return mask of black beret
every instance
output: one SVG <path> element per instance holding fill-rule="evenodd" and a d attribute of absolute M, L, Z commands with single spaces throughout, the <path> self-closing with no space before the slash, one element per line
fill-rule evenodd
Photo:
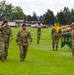
<path fill-rule="evenodd" d="M 9 21 L 4 21 L 3 24 L 7 23 Z"/>
<path fill-rule="evenodd" d="M 22 24 L 22 26 L 26 26 L 26 24 Z"/>
<path fill-rule="evenodd" d="M 37 23 L 40 24 L 40 22 Z"/>

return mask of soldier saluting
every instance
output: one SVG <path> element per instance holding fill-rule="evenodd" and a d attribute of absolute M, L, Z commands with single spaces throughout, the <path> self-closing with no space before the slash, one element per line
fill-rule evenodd
<path fill-rule="evenodd" d="M 0 27 L 0 31 L 1 31 L 3 35 L 4 45 L 4 59 L 5 61 L 8 55 L 9 42 L 12 40 L 12 31 L 10 27 L 8 26 L 8 22 L 6 21 L 4 21 L 2 26 Z"/>

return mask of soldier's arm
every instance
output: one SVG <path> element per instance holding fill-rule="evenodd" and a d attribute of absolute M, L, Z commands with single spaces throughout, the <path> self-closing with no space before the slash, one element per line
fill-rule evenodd
<path fill-rule="evenodd" d="M 9 40 L 10 42 L 13 38 L 12 30 L 10 28 L 10 33 Z"/>
<path fill-rule="evenodd" d="M 19 39 L 20 35 L 19 37 L 19 31 L 16 37 L 16 43 L 19 44 Z"/>
<path fill-rule="evenodd" d="M 29 34 L 29 42 L 31 45 L 32 40 L 33 42 L 32 37 L 30 31 Z"/>
<path fill-rule="evenodd" d="M 52 28 L 51 35 L 52 38 L 54 32 Z"/>

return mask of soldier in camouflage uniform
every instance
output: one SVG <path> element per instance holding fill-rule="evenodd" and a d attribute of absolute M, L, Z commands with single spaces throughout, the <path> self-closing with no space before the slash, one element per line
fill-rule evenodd
<path fill-rule="evenodd" d="M 4 51 L 4 44 L 5 46 L 4 41 L 3 35 L 1 30 L 0 32 L 0 57 L 1 61 L 4 61 L 4 56 L 5 58 Z"/>
<path fill-rule="evenodd" d="M 39 44 L 41 35 L 41 27 L 40 23 L 38 23 L 37 30 L 37 44 Z"/>
<path fill-rule="evenodd" d="M 9 22 L 5 21 L 3 23 L 3 26 L 0 27 L 1 32 L 2 31 L 4 42 L 5 46 L 4 44 L 4 51 L 5 55 L 4 53 L 5 57 L 5 61 L 8 55 L 9 42 L 12 40 L 12 32 L 9 26 L 8 27 L 8 23 Z"/>
<path fill-rule="evenodd" d="M 52 41 L 52 45 L 53 51 L 56 45 L 56 50 L 57 52 L 59 40 L 61 35 L 61 29 L 58 30 L 58 32 L 56 31 L 55 27 L 53 27 L 51 33 Z"/>
<path fill-rule="evenodd" d="M 74 59 L 74 22 L 72 25 L 72 34 L 71 32 L 72 36 L 72 54 Z"/>
<path fill-rule="evenodd" d="M 18 46 L 19 44 L 20 52 L 20 60 L 21 58 L 20 62 L 24 61 L 24 60 L 26 57 L 28 49 L 28 39 L 29 37 L 29 42 L 31 45 L 32 39 L 30 32 L 26 30 L 26 25 L 24 23 L 22 26 L 22 30 L 18 32 L 16 40 L 17 44 Z"/>

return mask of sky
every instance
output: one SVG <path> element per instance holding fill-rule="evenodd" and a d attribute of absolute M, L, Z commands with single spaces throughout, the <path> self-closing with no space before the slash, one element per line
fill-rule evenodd
<path fill-rule="evenodd" d="M 21 6 L 21 7 L 26 15 L 32 15 L 34 10 L 34 13 L 35 11 L 38 16 L 43 15 L 46 11 L 47 13 L 47 9 L 51 9 L 49 10 L 53 11 L 54 15 L 56 15 L 58 11 L 59 12 L 61 9 L 62 11 L 64 7 L 69 7 L 67 8 L 72 9 L 74 6 L 74 0 L 6 0 L 6 3 L 12 3 L 13 6 Z M 3 0 L 0 0 L 1 1 Z"/>

